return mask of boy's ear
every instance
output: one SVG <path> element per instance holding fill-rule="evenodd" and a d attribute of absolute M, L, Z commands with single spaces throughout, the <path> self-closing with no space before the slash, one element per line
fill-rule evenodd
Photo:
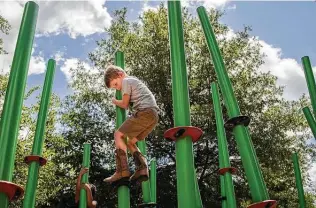
<path fill-rule="evenodd" d="M 123 72 L 118 72 L 120 77 L 121 77 L 125 74 Z"/>

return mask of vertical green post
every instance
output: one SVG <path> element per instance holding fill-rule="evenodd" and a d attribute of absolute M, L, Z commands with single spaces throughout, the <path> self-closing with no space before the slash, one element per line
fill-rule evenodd
<path fill-rule="evenodd" d="M 293 153 L 292 156 L 293 163 L 294 167 L 295 177 L 296 185 L 298 192 L 299 202 L 300 208 L 306 208 L 304 192 L 302 181 L 300 169 L 298 157 L 297 153 Z"/>
<path fill-rule="evenodd" d="M 233 130 L 237 143 L 238 148 L 245 171 L 249 185 L 252 198 L 253 202 L 260 202 L 269 199 L 269 196 L 266 187 L 259 165 L 252 142 L 250 138 L 249 133 L 247 128 L 241 125 L 237 125 Z M 217 42 L 211 25 L 208 18 L 205 8 L 201 6 L 197 10 L 201 23 L 207 41 L 208 47 L 210 52 L 215 66 L 215 70 L 228 112 L 229 117 L 233 118 L 240 115 L 240 112 L 237 101 L 234 95 L 232 86 L 223 62 Z"/>
<path fill-rule="evenodd" d="M 303 112 L 308 123 L 314 136 L 315 139 L 316 137 L 316 123 L 314 118 L 309 108 L 308 107 L 304 107 L 303 110 Z"/>
<path fill-rule="evenodd" d="M 118 187 L 118 208 L 129 208 L 130 206 L 130 192 L 128 187 L 124 185 Z M 116 106 L 116 129 L 118 129 L 122 123 L 126 120 L 126 113 L 125 109 Z M 119 51 L 118 50 L 115 54 L 115 64 L 123 69 L 125 68 L 124 57 L 124 56 L 123 52 Z M 122 100 L 122 96 L 121 91 L 116 90 L 116 99 Z"/>
<path fill-rule="evenodd" d="M 226 197 L 226 193 L 225 188 L 226 190 L 225 185 L 225 179 L 223 175 L 220 175 L 220 190 L 222 203 L 221 206 L 222 204 L 221 208 L 229 208 L 227 205 L 227 200 L 222 197 Z"/>
<path fill-rule="evenodd" d="M 310 127 L 315 138 L 316 138 L 316 122 L 314 118 L 315 118 L 316 114 L 316 86 L 314 77 L 310 61 L 308 56 L 305 56 L 301 58 L 303 65 L 304 72 L 306 81 L 307 81 L 307 85 L 309 93 L 312 106 L 313 110 L 313 116 L 311 113 L 308 107 L 304 107 L 303 110 L 303 112 Z"/>
<path fill-rule="evenodd" d="M 55 61 L 51 59 L 48 62 L 47 72 L 46 73 L 44 85 L 42 93 L 41 102 L 38 116 L 36 129 L 34 141 L 32 151 L 32 155 L 36 155 L 40 156 L 42 155 L 42 151 L 44 140 L 44 136 L 49 105 L 50 101 L 51 94 L 55 69 Z M 36 189 L 38 181 L 39 166 L 39 162 L 34 161 L 30 163 L 27 182 L 26 187 L 26 192 L 23 203 L 23 208 L 31 208 L 35 207 L 35 203 Z"/>
<path fill-rule="evenodd" d="M 143 200 L 144 203 L 148 203 L 151 202 L 150 184 L 150 183 L 149 179 L 148 181 L 146 181 L 142 182 L 142 186 Z M 137 144 L 142 154 L 146 157 L 147 157 L 145 140 L 143 140 L 138 142 L 137 143 Z"/>
<path fill-rule="evenodd" d="M 316 113 L 316 86 L 314 77 L 310 61 L 308 56 L 305 56 L 301 58 L 304 68 L 304 72 L 307 83 L 307 85 L 310 97 L 313 110 L 313 114 L 315 117 Z"/>
<path fill-rule="evenodd" d="M 179 1 L 168 1 L 168 12 L 169 34 L 169 39 L 171 47 L 171 53 L 170 51 L 171 61 L 172 89 L 174 120 L 174 126 L 191 126 L 188 86 L 188 82 L 185 57 L 183 28 L 182 23 L 181 5 Z M 192 140 L 189 136 L 176 141 L 176 163 L 177 183 L 178 207 L 185 208 L 192 208 L 197 206 L 195 189 L 197 185 L 194 177 L 195 173 Z"/>
<path fill-rule="evenodd" d="M 151 192 L 150 190 L 151 194 L 151 202 L 155 202 L 155 203 L 157 202 L 156 197 L 156 171 L 157 163 L 155 158 L 154 157 L 151 161 L 150 166 L 150 186 Z"/>
<path fill-rule="evenodd" d="M 0 127 L 0 180 L 11 181 L 13 172 L 16 148 L 20 122 L 26 82 L 31 54 L 38 13 L 38 5 L 33 2 L 26 2 L 19 32 L 16 46 L 11 69 L 9 80 L 2 112 Z M 8 198 L 4 193 L 0 193 L 0 208 L 7 207 L 8 205 Z"/>
<path fill-rule="evenodd" d="M 227 143 L 224 126 L 222 113 L 219 95 L 219 90 L 218 92 L 217 86 L 215 82 L 214 81 L 211 85 L 211 89 L 214 108 L 216 121 L 217 131 L 218 144 L 219 158 L 219 164 L 220 168 L 224 168 L 231 167 L 229 159 L 229 156 Z M 224 189 L 224 195 L 221 196 L 226 196 L 226 200 L 223 200 L 222 203 L 223 207 L 234 208 L 236 208 L 236 202 L 233 183 L 232 178 L 232 176 L 230 172 L 226 172 L 223 177 L 222 175 L 221 178 L 221 192 L 223 195 L 222 189 Z"/>
<path fill-rule="evenodd" d="M 91 144 L 89 143 L 84 143 L 84 147 L 83 158 L 82 167 L 87 168 L 89 168 L 90 162 Z M 80 191 L 80 195 L 79 206 L 81 208 L 87 208 L 87 194 L 85 189 L 81 189 Z M 82 185 L 84 183 L 88 183 L 88 175 L 89 171 L 82 176 L 81 181 Z"/>

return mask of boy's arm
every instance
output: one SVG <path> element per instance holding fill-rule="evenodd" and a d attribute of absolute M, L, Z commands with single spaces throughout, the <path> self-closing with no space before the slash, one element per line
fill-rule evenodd
<path fill-rule="evenodd" d="M 122 98 L 122 100 L 118 100 L 114 98 L 112 100 L 113 103 L 118 106 L 125 109 L 128 109 L 130 99 L 130 95 L 126 94 L 124 94 Z"/>
<path fill-rule="evenodd" d="M 97 207 L 93 204 L 93 198 L 91 188 L 88 184 L 84 184 L 83 187 L 86 191 L 87 195 L 87 203 L 89 208 Z"/>
<path fill-rule="evenodd" d="M 77 202 L 79 201 L 80 193 L 80 187 L 82 175 L 86 173 L 88 170 L 88 168 L 85 168 L 81 169 L 81 170 L 77 179 L 76 187 L 76 191 L 75 200 Z"/>

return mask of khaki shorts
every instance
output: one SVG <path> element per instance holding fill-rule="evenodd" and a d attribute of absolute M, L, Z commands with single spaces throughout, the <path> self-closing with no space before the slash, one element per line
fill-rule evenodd
<path fill-rule="evenodd" d="M 135 136 L 138 140 L 142 140 L 144 139 L 150 134 L 157 124 L 159 119 L 157 111 L 153 109 L 148 108 L 137 112 L 138 113 L 134 114 L 130 117 L 119 127 L 118 131 L 122 132 L 125 135 L 130 139 L 135 138 Z"/>

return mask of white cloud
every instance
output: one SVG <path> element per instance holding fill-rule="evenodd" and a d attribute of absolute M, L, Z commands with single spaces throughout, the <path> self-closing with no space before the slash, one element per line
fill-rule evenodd
<path fill-rule="evenodd" d="M 232 5 L 227 7 L 227 10 L 236 10 L 237 7 L 236 4 L 234 4 Z"/>
<path fill-rule="evenodd" d="M 181 2 L 181 6 L 186 7 L 195 7 L 201 5 L 207 8 L 217 8 L 225 6 L 226 4 L 229 0 L 182 0 Z M 226 9 L 236 9 L 236 5 L 233 5 L 233 7 L 229 7 Z"/>
<path fill-rule="evenodd" d="M 139 13 L 140 15 L 144 13 L 145 12 L 150 11 L 148 10 L 156 11 L 154 12 L 158 11 L 159 5 L 158 5 L 154 7 L 149 5 L 148 2 L 149 1 L 145 1 L 142 8 Z"/>
<path fill-rule="evenodd" d="M 90 35 L 96 33 L 104 32 L 104 28 L 109 27 L 111 23 L 112 18 L 108 12 L 106 7 L 103 7 L 105 0 L 91 0 L 87 1 L 80 1 L 76 2 L 68 1 L 63 1 L 59 2 L 53 1 L 39 1 L 39 8 L 40 6 L 39 15 L 38 30 L 40 34 L 53 34 L 68 33 L 70 37 L 75 38 L 80 35 L 85 36 Z"/>
<path fill-rule="evenodd" d="M 71 82 L 71 69 L 77 68 L 78 64 L 78 63 L 80 60 L 76 58 L 71 58 L 69 59 L 64 59 L 64 63 L 63 64 L 60 68 L 60 69 L 65 75 L 68 82 Z M 99 72 L 98 70 L 92 67 L 89 63 L 81 61 L 82 64 L 85 70 L 86 70 L 90 73 L 94 74 Z"/>
<path fill-rule="evenodd" d="M 75 58 L 70 58 L 72 59 L 66 59 L 64 63 L 60 68 L 60 69 L 65 75 L 68 82 L 72 81 L 71 80 L 71 70 L 72 68 L 76 68 L 79 60 Z"/>
<path fill-rule="evenodd" d="M 308 91 L 303 69 L 302 64 L 297 62 L 294 58 L 282 58 L 282 49 L 270 45 L 264 41 L 260 39 L 259 43 L 263 46 L 261 50 L 266 56 L 264 59 L 265 62 L 259 69 L 265 72 L 269 71 L 278 78 L 277 83 L 279 85 L 285 86 L 284 93 L 284 98 L 291 100 L 297 99 L 304 93 L 308 93 Z"/>
<path fill-rule="evenodd" d="M 110 26 L 112 18 L 108 12 L 106 7 L 103 7 L 105 0 L 90 0 L 88 1 L 79 1 L 75 2 L 69 1 L 36 1 L 39 6 L 39 11 L 37 21 L 36 36 L 51 35 L 55 35 L 63 33 L 67 33 L 70 37 L 75 38 L 80 35 L 85 36 L 104 31 L 104 28 Z M 2 38 L 4 43 L 3 45 L 5 50 L 9 53 L 8 55 L 0 54 L 0 69 L 5 73 L 9 71 L 9 67 L 12 63 L 13 56 L 24 9 L 25 0 L 22 1 L 0 1 L 0 14 L 6 19 L 7 19 L 12 27 L 8 35 L 0 34 L 0 38 Z M 30 63 L 34 68 L 34 70 L 32 69 L 30 74 L 44 72 L 42 69 L 43 66 L 42 61 L 43 61 L 42 57 L 32 57 Z"/>
<path fill-rule="evenodd" d="M 216 8 L 222 6 L 223 6 L 230 0 L 204 0 L 203 6 L 207 7 L 208 8 Z"/>
<path fill-rule="evenodd" d="M 66 59 L 64 57 L 65 53 L 61 51 L 57 51 L 55 55 L 54 56 L 54 60 L 56 61 L 56 65 L 60 65 L 58 64 L 62 62 Z"/>
<path fill-rule="evenodd" d="M 35 74 L 40 74 L 45 72 L 46 70 L 46 62 L 45 62 L 43 57 L 41 56 L 32 56 L 30 60 L 28 75 Z"/>

